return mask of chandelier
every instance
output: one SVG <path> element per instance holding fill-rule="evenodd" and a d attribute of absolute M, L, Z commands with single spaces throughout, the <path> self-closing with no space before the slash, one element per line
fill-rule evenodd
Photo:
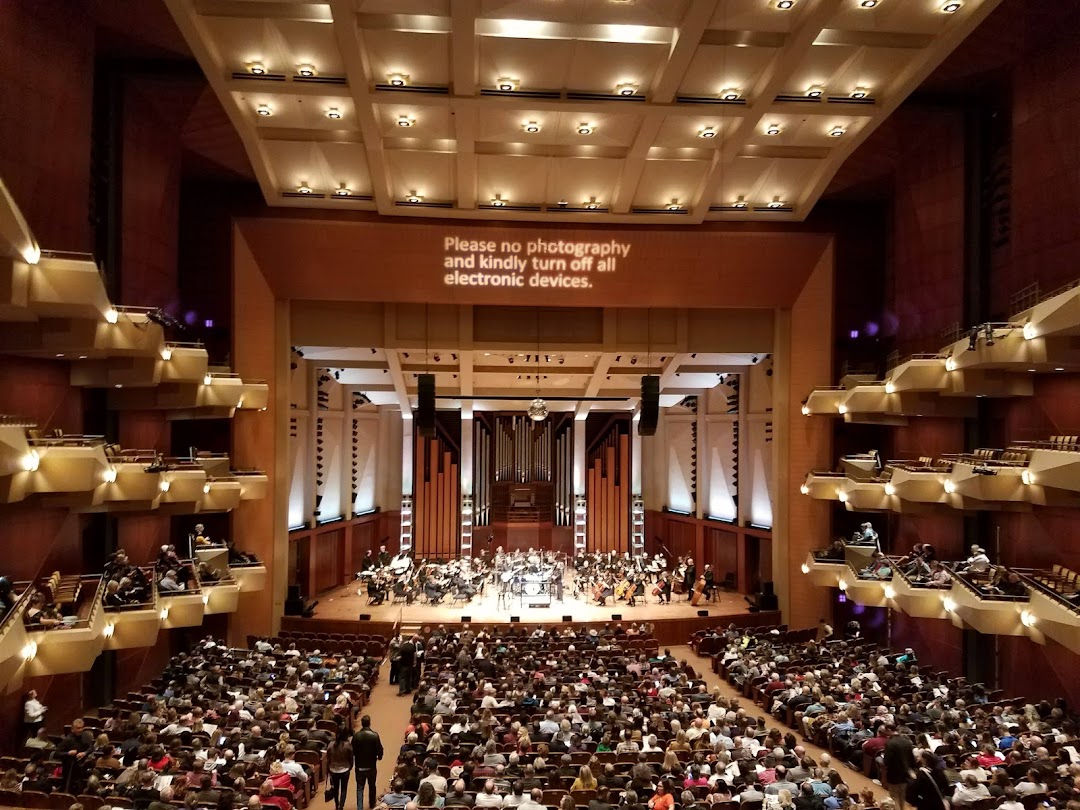
<path fill-rule="evenodd" d="M 527 414 L 532 421 L 537 422 L 543 421 L 547 417 L 549 412 L 546 402 L 538 395 L 530 404 L 527 410 Z"/>

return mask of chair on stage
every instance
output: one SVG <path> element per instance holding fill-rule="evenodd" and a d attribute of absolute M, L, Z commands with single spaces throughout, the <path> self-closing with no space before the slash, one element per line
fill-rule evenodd
<path fill-rule="evenodd" d="M 397 582 L 393 584 L 392 595 L 392 604 L 405 603 L 407 596 L 405 586 L 403 582 Z"/>

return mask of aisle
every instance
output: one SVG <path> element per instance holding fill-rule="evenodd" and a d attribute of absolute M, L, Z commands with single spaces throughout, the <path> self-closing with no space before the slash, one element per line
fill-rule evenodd
<path fill-rule="evenodd" d="M 686 659 L 697 671 L 699 676 L 705 680 L 710 690 L 717 685 L 725 698 L 738 698 L 744 706 L 751 706 L 748 700 L 711 670 L 711 659 L 698 655 L 687 645 L 670 648 L 677 659 Z M 884 788 L 842 762 L 834 760 L 834 766 L 839 772 L 852 793 L 856 794 L 868 787 L 872 790 L 879 800 L 889 795 Z M 799 734 L 799 741 L 815 761 L 819 761 L 822 754 L 828 752 L 824 749 L 811 743 L 803 741 Z M 769 727 L 779 727 L 784 732 L 789 728 L 774 718 Z M 755 716 L 763 713 L 760 711 L 753 711 Z"/>
<path fill-rule="evenodd" d="M 373 729 L 379 733 L 384 747 L 384 757 L 378 768 L 377 792 L 380 797 L 386 790 L 393 774 L 404 731 L 410 717 L 411 698 L 397 696 L 397 685 L 389 685 L 389 661 L 385 660 L 380 670 L 380 678 L 370 694 L 368 704 L 363 711 L 371 717 Z M 308 810 L 333 810 L 333 803 L 323 800 L 324 782 L 315 788 Z M 354 774 L 350 777 L 346 810 L 356 810 L 356 783 Z M 356 728 L 360 727 L 358 718 Z"/>

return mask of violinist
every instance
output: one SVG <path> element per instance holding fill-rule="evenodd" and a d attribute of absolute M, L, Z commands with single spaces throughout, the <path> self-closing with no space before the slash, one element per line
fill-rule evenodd
<path fill-rule="evenodd" d="M 686 566 L 683 578 L 684 588 L 689 600 L 692 596 L 697 577 L 697 572 L 696 567 L 692 558 L 688 558 L 686 562 Z"/>
<path fill-rule="evenodd" d="M 667 572 L 665 571 L 660 574 L 660 578 L 656 590 L 656 594 L 660 603 L 671 604 L 672 586 L 672 581 Z"/>

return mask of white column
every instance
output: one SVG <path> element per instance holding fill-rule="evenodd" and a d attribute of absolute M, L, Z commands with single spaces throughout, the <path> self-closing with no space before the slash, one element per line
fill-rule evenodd
<path fill-rule="evenodd" d="M 462 408 L 461 417 L 460 470 L 460 490 L 462 495 L 473 495 L 473 469 L 474 435 L 473 427 L 474 423 L 472 411 Z"/>
<path fill-rule="evenodd" d="M 708 443 L 706 410 L 707 412 L 707 392 L 703 390 L 698 393 L 698 405 L 696 417 L 696 443 L 694 449 L 696 460 L 696 488 L 695 509 L 697 518 L 701 519 L 707 514 L 708 486 Z"/>
<path fill-rule="evenodd" d="M 413 426 L 412 415 L 402 413 L 402 479 L 401 494 L 411 496 L 413 489 L 413 463 L 414 459 L 413 440 Z"/>
<path fill-rule="evenodd" d="M 574 495 L 586 495 L 585 473 L 586 461 L 586 436 L 584 419 L 575 419 L 573 429 L 573 467 Z"/>
<path fill-rule="evenodd" d="M 643 464 L 642 453 L 642 441 L 638 431 L 640 416 L 640 410 L 633 416 L 631 432 L 631 495 L 642 495 L 642 468 Z"/>

